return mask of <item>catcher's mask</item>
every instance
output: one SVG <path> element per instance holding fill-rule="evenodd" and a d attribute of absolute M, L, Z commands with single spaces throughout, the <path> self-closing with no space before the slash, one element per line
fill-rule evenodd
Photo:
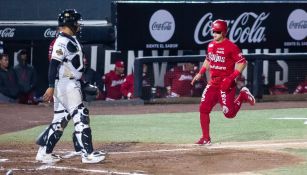
<path fill-rule="evenodd" d="M 63 12 L 59 14 L 58 19 L 58 26 L 61 27 L 65 26 L 69 27 L 74 34 L 76 34 L 80 29 L 80 24 L 77 22 L 80 20 L 82 20 L 81 14 L 80 14 L 74 9 L 67 9 L 63 11 Z"/>

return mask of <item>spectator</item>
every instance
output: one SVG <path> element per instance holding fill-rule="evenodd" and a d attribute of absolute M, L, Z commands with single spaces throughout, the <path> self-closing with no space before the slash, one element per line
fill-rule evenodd
<path fill-rule="evenodd" d="M 115 69 L 106 74 L 102 77 L 102 81 L 104 84 L 106 92 L 106 101 L 118 100 L 123 98 L 121 91 L 120 92 L 121 85 L 124 81 L 125 77 L 124 72 L 125 68 L 124 67 L 124 62 L 120 60 L 119 60 L 115 62 Z"/>
<path fill-rule="evenodd" d="M 90 86 L 97 90 L 97 92 L 92 94 L 87 93 L 83 94 L 85 99 L 85 101 L 89 101 L 97 99 L 102 99 L 100 98 L 99 98 L 101 93 L 103 92 L 103 85 L 101 79 L 100 81 L 100 77 L 97 72 L 90 67 L 86 57 L 83 58 L 84 67 L 84 71 L 81 79 L 85 85 L 86 86 Z"/>
<path fill-rule="evenodd" d="M 36 71 L 33 66 L 32 66 L 27 62 L 28 58 L 27 52 L 26 50 L 22 50 L 18 53 L 17 57 L 19 64 L 18 64 L 14 67 L 15 73 L 16 71 L 17 80 L 19 88 L 19 103 L 26 104 L 37 104 L 34 99 L 35 93 L 35 89 L 37 80 L 37 76 Z"/>
<path fill-rule="evenodd" d="M 283 84 L 279 84 L 281 85 L 275 85 L 269 89 L 270 93 L 270 95 L 278 95 L 285 94 L 289 94 L 289 91 L 287 86 Z"/>
<path fill-rule="evenodd" d="M 294 94 L 306 94 L 307 92 L 307 75 L 306 75 L 303 81 L 298 84 L 298 85 L 293 93 Z"/>
<path fill-rule="evenodd" d="M 127 75 L 125 79 L 124 80 L 124 81 L 121 86 L 121 92 L 126 100 L 127 98 L 128 100 L 133 98 L 134 96 L 134 75 L 132 74 L 128 74 L 130 75 Z"/>
<path fill-rule="evenodd" d="M 121 86 L 121 91 L 125 99 L 130 99 L 134 98 L 134 75 L 132 74 L 128 75 L 127 75 L 122 85 Z M 151 97 L 151 87 L 150 80 L 148 76 L 148 68 L 146 64 L 143 64 L 142 82 L 142 93 L 141 98 L 147 100 L 149 100 Z"/>
<path fill-rule="evenodd" d="M 188 97 L 192 96 L 193 92 L 193 87 L 191 84 L 191 82 L 196 72 L 192 63 L 185 63 L 181 66 L 176 66 L 171 69 L 165 74 L 164 79 L 164 83 L 167 90 L 168 96 L 166 97 Z"/>
<path fill-rule="evenodd" d="M 0 54 L 0 102 L 16 102 L 16 100 L 18 96 L 19 90 L 17 82 L 17 78 L 15 73 L 13 69 L 9 69 L 9 58 L 7 54 Z"/>

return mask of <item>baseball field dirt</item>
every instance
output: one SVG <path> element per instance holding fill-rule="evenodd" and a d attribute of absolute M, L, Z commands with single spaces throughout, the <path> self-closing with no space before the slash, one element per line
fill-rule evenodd
<path fill-rule="evenodd" d="M 303 140 L 298 140 L 290 143 L 285 140 L 279 141 L 266 141 L 231 143 L 217 143 L 207 147 L 199 146 L 192 144 L 154 144 L 129 142 L 127 143 L 104 143 L 94 142 L 95 148 L 104 150 L 109 153 L 105 162 L 98 164 L 81 164 L 79 156 L 75 157 L 66 158 L 56 164 L 50 165 L 41 164 L 35 161 L 35 155 L 38 147 L 33 143 L 0 143 L 0 173 L 27 174 L 81 174 L 169 174 L 238 174 L 247 175 L 259 170 L 264 170 L 302 163 L 304 159 L 282 151 L 287 145 L 291 144 L 291 147 L 307 148 L 307 142 Z M 52 106 L 48 105 L 30 106 L 32 105 L 16 105 L 0 104 L 0 119 L 2 126 L 0 129 L 0 134 L 4 134 L 29 128 L 40 125 L 49 124 L 52 114 Z M 150 113 L 198 112 L 198 104 L 184 104 L 166 105 L 161 105 L 112 106 L 102 106 L 90 105 L 89 109 L 92 115 L 115 114 L 135 114 Z M 302 101 L 300 102 L 273 102 L 259 103 L 252 107 L 244 105 L 242 109 L 251 109 L 255 110 L 260 109 L 289 108 L 302 108 L 307 106 L 307 102 Z M 73 150 L 71 143 L 60 142 L 56 147 L 55 152 L 65 156 L 68 152 Z M 215 110 L 219 110 L 218 106 Z"/>

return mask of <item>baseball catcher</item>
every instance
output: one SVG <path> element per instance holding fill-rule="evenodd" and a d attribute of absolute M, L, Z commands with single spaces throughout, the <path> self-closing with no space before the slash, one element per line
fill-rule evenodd
<path fill-rule="evenodd" d="M 40 135 L 37 140 L 37 144 L 40 146 L 37 153 L 36 160 L 43 163 L 53 163 L 61 160 L 61 157 L 52 153 L 55 146 L 61 137 L 70 119 L 72 119 L 74 123 L 74 129 L 73 138 L 76 151 L 80 151 L 82 163 L 97 163 L 105 159 L 105 153 L 98 151 L 94 151 L 92 141 L 92 137 L 90 125 L 89 110 L 84 105 L 82 99 L 82 95 L 80 81 L 84 66 L 81 46 L 75 35 L 80 31 L 80 25 L 78 21 L 81 20 L 81 16 L 75 9 L 68 9 L 59 14 L 58 18 L 59 34 L 54 43 L 51 56 L 48 75 L 49 87 L 46 91 L 43 97 L 44 101 L 50 101 L 53 97 L 54 101 L 54 116 L 50 125 Z"/>

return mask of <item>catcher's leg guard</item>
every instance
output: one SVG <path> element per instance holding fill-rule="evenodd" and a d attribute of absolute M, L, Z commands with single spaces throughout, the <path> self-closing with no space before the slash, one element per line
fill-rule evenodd
<path fill-rule="evenodd" d="M 63 133 L 63 131 L 67 125 L 69 120 L 70 120 L 70 115 L 68 115 L 67 111 L 63 110 L 61 111 L 55 111 L 54 115 L 54 121 L 42 132 L 38 138 L 37 137 L 36 143 L 41 146 L 46 146 L 46 152 L 47 154 L 52 153 L 53 150 L 56 144 L 59 140 L 61 137 Z"/>
<path fill-rule="evenodd" d="M 85 153 L 89 154 L 93 152 L 93 148 L 91 130 L 89 125 L 90 121 L 89 116 L 89 112 L 87 108 L 86 109 L 82 103 L 81 105 L 79 105 L 77 109 L 75 109 L 72 115 L 75 127 L 75 130 L 73 138 L 74 138 L 74 145 L 77 145 L 82 152 Z"/>

